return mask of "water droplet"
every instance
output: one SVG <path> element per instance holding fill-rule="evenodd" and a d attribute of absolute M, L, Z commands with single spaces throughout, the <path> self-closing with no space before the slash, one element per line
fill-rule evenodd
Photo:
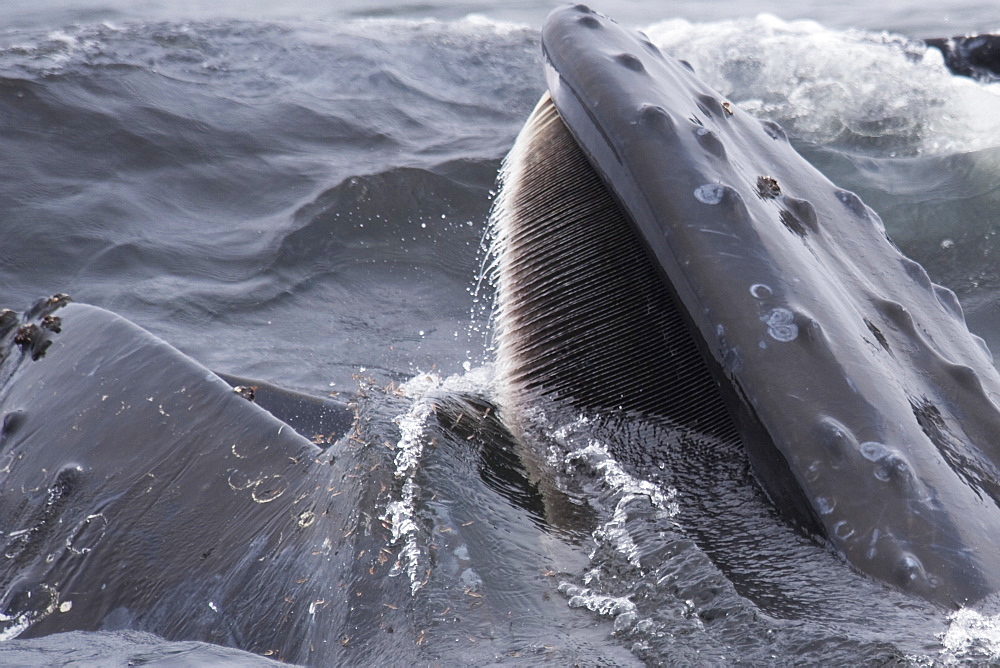
<path fill-rule="evenodd" d="M 614 628 L 615 632 L 622 632 L 627 630 L 633 626 L 637 619 L 636 613 L 629 611 L 621 614 L 616 617 L 614 623 Z"/>

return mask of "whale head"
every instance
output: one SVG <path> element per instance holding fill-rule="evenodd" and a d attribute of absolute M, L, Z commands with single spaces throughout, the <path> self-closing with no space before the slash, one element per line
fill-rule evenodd
<path fill-rule="evenodd" d="M 542 42 L 547 89 L 505 160 L 492 221 L 497 289 L 496 338 L 504 411 L 513 416 L 539 406 L 653 419 L 706 442 L 735 442 L 745 449 L 758 483 L 789 521 L 841 552 L 857 571 L 945 606 L 960 605 L 1000 589 L 1000 380 L 984 342 L 968 331 L 957 298 L 893 245 L 879 217 L 853 193 L 835 186 L 796 152 L 779 126 L 753 117 L 703 83 L 686 64 L 662 53 L 642 35 L 580 5 L 554 10 L 543 27 Z"/>

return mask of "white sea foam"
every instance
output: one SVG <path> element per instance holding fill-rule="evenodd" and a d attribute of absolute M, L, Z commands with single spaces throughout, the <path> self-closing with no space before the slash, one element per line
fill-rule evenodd
<path fill-rule="evenodd" d="M 941 52 L 913 39 L 884 32 L 828 29 L 811 20 L 785 21 L 769 15 L 705 24 L 676 19 L 656 23 L 645 29 L 650 39 L 666 52 L 690 62 L 698 76 L 749 113 L 783 124 L 792 136 L 820 144 L 840 145 L 885 156 L 947 153 L 996 146 L 1000 135 L 1000 84 L 984 84 L 953 75 L 945 68 Z"/>
<path fill-rule="evenodd" d="M 941 662 L 948 665 L 970 662 L 993 663 L 1000 660 L 1000 615 L 985 615 L 973 609 L 964 608 L 948 615 L 949 627 L 940 637 L 943 648 L 941 652 Z"/>
<path fill-rule="evenodd" d="M 640 620 L 637 605 L 626 596 L 615 596 L 598 593 L 589 588 L 581 587 L 565 581 L 560 583 L 558 590 L 568 597 L 568 606 L 574 608 L 584 608 L 600 616 L 614 618 L 614 629 L 616 633 L 626 632 L 635 626 L 647 633 L 656 625 L 652 620 L 646 619 Z"/>
<path fill-rule="evenodd" d="M 285 21 L 283 25 L 294 28 L 303 41 L 316 44 L 342 39 L 344 35 L 355 35 L 364 39 L 377 35 L 379 39 L 388 41 L 397 40 L 403 41 L 431 39 L 441 47 L 448 48 L 463 43 L 482 45 L 522 38 L 534 38 L 538 28 L 519 23 L 497 20 L 477 14 L 470 14 L 463 18 L 455 20 L 441 20 L 434 18 L 366 17 L 346 21 L 342 19 L 320 20 L 304 23 Z"/>
<path fill-rule="evenodd" d="M 592 535 L 596 546 L 591 558 L 595 557 L 597 549 L 602 545 L 609 545 L 635 567 L 640 567 L 640 551 L 626 527 L 632 513 L 643 507 L 652 508 L 656 519 L 670 519 L 679 513 L 676 488 L 664 488 L 647 480 L 641 480 L 629 474 L 608 450 L 607 445 L 587 435 L 592 428 L 590 418 L 581 415 L 573 421 L 549 430 L 554 443 L 550 448 L 547 459 L 550 466 L 570 472 L 586 466 L 599 477 L 607 499 L 614 504 L 610 516 L 595 529 Z M 546 418 L 539 411 L 530 418 L 537 424 L 546 424 Z M 595 571 L 588 576 L 588 580 L 600 575 Z"/>
<path fill-rule="evenodd" d="M 593 536 L 596 544 L 610 544 L 634 566 L 640 567 L 640 550 L 632 538 L 626 526 L 630 510 L 635 502 L 647 504 L 657 510 L 660 517 L 674 517 L 679 510 L 676 499 L 677 493 L 673 488 L 662 489 L 651 482 L 637 479 L 626 472 L 608 451 L 605 445 L 595 440 L 591 440 L 586 446 L 565 455 L 564 464 L 574 466 L 585 463 L 601 476 L 603 483 L 611 494 L 615 504 L 611 517 L 595 529 Z"/>
<path fill-rule="evenodd" d="M 418 541 L 418 526 L 415 520 L 415 506 L 416 486 L 414 478 L 424 446 L 424 432 L 427 419 L 433 412 L 433 404 L 425 395 L 440 385 L 440 378 L 431 374 L 422 374 L 400 387 L 404 394 L 415 399 L 409 410 L 394 419 L 400 431 L 400 438 L 396 446 L 395 467 L 394 474 L 397 479 L 403 479 L 400 498 L 388 504 L 382 519 L 390 522 L 392 534 L 391 544 L 400 546 L 396 564 L 390 574 L 395 576 L 405 571 L 410 582 L 411 593 L 415 594 L 423 584 L 418 576 L 421 551 Z"/>
<path fill-rule="evenodd" d="M 350 22 L 346 22 L 347 26 L 355 25 L 363 29 L 367 29 L 373 27 L 406 31 L 421 30 L 446 31 L 455 34 L 463 34 L 478 36 L 489 34 L 504 36 L 527 31 L 537 30 L 537 26 L 532 26 L 518 22 L 498 20 L 481 14 L 471 13 L 458 20 L 446 21 L 433 18 L 411 19 L 384 17 L 360 18 Z M 338 20 L 337 27 L 345 27 L 345 22 Z"/>

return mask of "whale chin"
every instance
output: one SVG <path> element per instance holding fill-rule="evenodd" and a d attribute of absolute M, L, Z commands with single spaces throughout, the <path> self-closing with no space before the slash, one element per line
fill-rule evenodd
<path fill-rule="evenodd" d="M 495 334 L 502 410 L 516 432 L 531 414 L 592 415 L 608 422 L 653 422 L 699 448 L 743 449 L 762 490 L 792 524 L 842 553 L 855 568 L 871 577 L 946 606 L 962 605 L 1000 589 L 1000 465 L 996 434 L 1000 434 L 1000 380 L 983 341 L 968 331 L 957 299 L 891 243 L 879 217 L 854 194 L 834 185 L 796 153 L 777 124 L 757 121 L 697 79 L 689 66 L 662 54 L 647 39 L 580 5 L 553 11 L 542 32 L 548 87 L 505 161 L 491 223 L 493 277 L 497 287 Z"/>

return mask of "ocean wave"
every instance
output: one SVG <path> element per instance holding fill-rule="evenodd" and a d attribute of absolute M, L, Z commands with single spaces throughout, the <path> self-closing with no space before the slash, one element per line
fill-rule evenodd
<path fill-rule="evenodd" d="M 945 68 L 942 54 L 917 40 L 891 33 L 854 30 L 832 30 L 810 20 L 784 21 L 768 14 L 755 18 L 701 24 L 678 19 L 657 23 L 645 28 L 652 41 L 669 53 L 690 62 L 699 76 L 750 113 L 780 123 L 794 138 L 863 154 L 887 157 L 952 153 L 997 146 L 1000 133 L 1000 85 L 981 83 L 953 75 Z"/>

